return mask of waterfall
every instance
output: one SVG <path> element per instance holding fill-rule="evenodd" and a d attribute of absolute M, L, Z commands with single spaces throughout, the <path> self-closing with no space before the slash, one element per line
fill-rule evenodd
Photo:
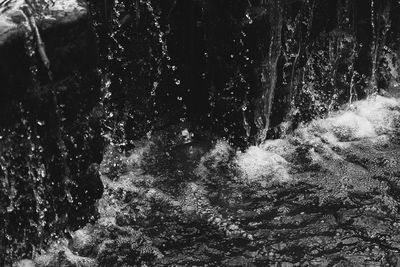
<path fill-rule="evenodd" d="M 387 0 L 165 0 L 45 1 L 0 1 L 0 113 L 0 203 L 0 266 L 28 257 L 41 266 L 64 264 L 87 266 L 124 264 L 128 266 L 158 263 L 162 265 L 209 265 L 290 263 L 326 265 L 356 260 L 354 252 L 376 264 L 378 258 L 390 265 L 397 254 L 398 192 L 398 149 L 400 77 L 399 73 L 400 29 L 400 2 Z"/>

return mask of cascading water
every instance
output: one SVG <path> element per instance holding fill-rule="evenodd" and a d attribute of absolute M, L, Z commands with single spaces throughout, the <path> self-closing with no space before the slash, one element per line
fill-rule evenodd
<path fill-rule="evenodd" d="M 13 101 L 19 105 L 1 110 L 14 112 L 11 120 L 1 119 L 0 176 L 1 252 L 8 256 L 0 259 L 0 266 L 24 258 L 17 266 L 132 266 L 146 265 L 169 266 L 263 266 L 276 264 L 284 266 L 395 265 L 400 261 L 398 199 L 400 167 L 399 137 L 400 121 L 400 104 L 396 97 L 399 89 L 398 58 L 400 25 L 396 15 L 400 9 L 399 1 L 285 0 L 216 1 L 202 0 L 87 1 L 92 25 L 96 32 L 99 65 L 78 68 L 65 57 L 65 64 L 74 66 L 65 77 L 57 67 L 57 43 L 42 28 L 40 21 L 57 2 L 41 3 L 31 2 L 36 12 L 24 12 L 30 30 L 25 42 L 32 82 Z M 0 24 L 3 4 L 0 0 Z M 5 87 L 15 88 L 10 81 Z"/>

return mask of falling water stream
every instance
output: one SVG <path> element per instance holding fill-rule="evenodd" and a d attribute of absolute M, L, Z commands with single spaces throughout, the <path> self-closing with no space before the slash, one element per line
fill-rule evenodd
<path fill-rule="evenodd" d="M 85 73 L 82 69 L 61 79 L 54 78 L 45 40 L 39 28 L 43 10 L 55 5 L 57 1 L 39 3 L 33 13 L 25 12 L 26 35 L 23 40 L 30 72 L 28 90 L 12 109 L 12 123 L 0 121 L 0 242 L 0 265 L 25 267 L 80 266 L 394 266 L 400 265 L 400 118 L 398 49 L 400 32 L 393 14 L 400 10 L 400 3 L 378 3 L 374 0 L 356 4 L 351 1 L 194 1 L 118 0 L 114 1 L 87 1 L 90 22 L 96 34 L 97 65 Z M 8 2 L 0 0 L 0 18 Z"/>

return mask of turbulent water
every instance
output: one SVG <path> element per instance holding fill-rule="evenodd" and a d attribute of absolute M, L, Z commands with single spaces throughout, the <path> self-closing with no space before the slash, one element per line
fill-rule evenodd
<path fill-rule="evenodd" d="M 39 266 L 255 266 L 397 266 L 400 262 L 400 218 L 399 214 L 400 194 L 400 100 L 373 95 L 367 100 L 357 102 L 323 119 L 315 120 L 281 139 L 267 141 L 261 145 L 250 147 L 245 151 L 237 151 L 223 140 L 210 142 L 191 139 L 190 133 L 178 127 L 167 131 L 155 132 L 136 144 L 136 148 L 128 154 L 120 154 L 117 149 L 110 148 L 105 156 L 102 169 L 105 192 L 98 204 L 99 220 L 73 233 L 69 239 L 58 240 L 45 252 L 35 257 L 34 262 Z M 19 266 L 30 266 L 33 262 L 21 261 Z"/>

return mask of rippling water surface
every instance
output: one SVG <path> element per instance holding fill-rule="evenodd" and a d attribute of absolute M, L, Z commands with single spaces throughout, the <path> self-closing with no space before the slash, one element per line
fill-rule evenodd
<path fill-rule="evenodd" d="M 302 126 L 292 134 L 278 140 L 269 140 L 258 146 L 249 147 L 246 151 L 237 151 L 223 140 L 185 142 L 179 130 L 156 133 L 137 143 L 131 154 L 124 155 L 111 147 L 105 156 L 102 169 L 105 192 L 98 204 L 99 216 L 98 222 L 72 233 L 72 238 L 58 241 L 45 253 L 34 260 L 40 266 L 56 266 L 55 263 L 68 262 L 69 266 L 198 266 L 393 266 L 400 264 L 400 218 L 399 214 L 400 194 L 400 102 L 396 99 L 374 96 L 356 103 L 326 117 Z"/>

